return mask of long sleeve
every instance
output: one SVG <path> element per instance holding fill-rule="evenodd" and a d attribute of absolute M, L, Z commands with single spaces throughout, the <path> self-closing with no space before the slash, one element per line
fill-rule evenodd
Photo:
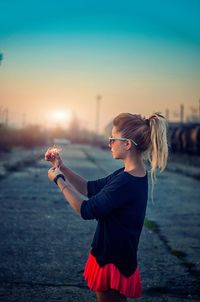
<path fill-rule="evenodd" d="M 89 198 L 95 195 L 100 192 L 107 183 L 116 175 L 124 169 L 125 168 L 120 168 L 113 173 L 103 178 L 98 179 L 96 180 L 88 181 L 87 184 L 87 188 L 88 196 Z"/>
<path fill-rule="evenodd" d="M 112 211 L 125 205 L 126 199 L 126 185 L 128 184 L 129 180 L 120 176 L 116 176 L 116 177 L 111 180 L 113 181 L 108 182 L 98 193 L 87 200 L 84 200 L 81 206 L 81 215 L 83 219 L 98 219 L 104 217 L 110 213 Z"/>

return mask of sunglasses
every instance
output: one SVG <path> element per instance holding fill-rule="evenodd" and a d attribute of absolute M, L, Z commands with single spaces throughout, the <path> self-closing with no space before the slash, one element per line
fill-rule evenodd
<path fill-rule="evenodd" d="M 122 141 L 127 141 L 130 140 L 136 147 L 138 145 L 134 140 L 126 138 L 121 138 L 109 137 L 109 144 L 112 144 L 115 140 Z"/>

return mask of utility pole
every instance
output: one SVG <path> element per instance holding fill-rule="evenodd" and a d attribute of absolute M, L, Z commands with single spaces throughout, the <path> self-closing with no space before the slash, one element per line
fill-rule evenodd
<path fill-rule="evenodd" d="M 199 111 L 198 109 L 199 113 L 199 123 L 200 121 L 200 97 L 199 100 L 199 109 L 198 107 Z"/>
<path fill-rule="evenodd" d="M 26 114 L 24 112 L 22 115 L 22 128 L 25 128 L 26 124 Z"/>
<path fill-rule="evenodd" d="M 183 123 L 184 121 L 184 106 L 182 103 L 180 106 L 180 123 Z"/>
<path fill-rule="evenodd" d="M 165 111 L 165 116 L 168 121 L 169 121 L 169 111 L 168 107 Z"/>
<path fill-rule="evenodd" d="M 96 98 L 96 135 L 100 134 L 99 133 L 99 128 L 100 114 L 100 101 L 102 98 L 102 96 L 101 95 L 97 95 Z"/>
<path fill-rule="evenodd" d="M 0 124 L 1 124 L 7 127 L 8 125 L 9 112 L 8 108 L 5 108 L 1 106 L 0 109 Z"/>
<path fill-rule="evenodd" d="M 4 109 L 5 119 L 5 126 L 7 127 L 8 126 L 8 122 L 9 114 L 8 108 L 6 108 Z"/>
<path fill-rule="evenodd" d="M 3 108 L 4 107 L 0 106 L 0 124 L 3 124 Z"/>

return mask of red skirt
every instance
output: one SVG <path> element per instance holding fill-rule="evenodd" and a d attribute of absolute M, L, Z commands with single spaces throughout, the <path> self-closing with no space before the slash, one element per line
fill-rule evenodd
<path fill-rule="evenodd" d="M 100 267 L 96 260 L 96 258 L 90 253 L 87 261 L 85 267 L 84 273 L 84 277 L 87 283 L 89 288 L 94 291 L 105 291 L 109 289 L 114 289 L 116 290 L 128 298 L 138 298 L 142 297 L 142 288 L 139 270 L 138 266 L 133 274 L 129 277 L 124 276 L 118 269 L 114 264 L 110 263 L 102 267 Z"/>

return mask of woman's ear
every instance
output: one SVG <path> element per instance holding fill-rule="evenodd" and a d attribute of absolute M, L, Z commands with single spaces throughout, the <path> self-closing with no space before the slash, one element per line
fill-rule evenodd
<path fill-rule="evenodd" d="M 130 150 L 132 146 L 132 144 L 131 140 L 128 139 L 126 142 L 127 151 L 128 150 Z"/>

